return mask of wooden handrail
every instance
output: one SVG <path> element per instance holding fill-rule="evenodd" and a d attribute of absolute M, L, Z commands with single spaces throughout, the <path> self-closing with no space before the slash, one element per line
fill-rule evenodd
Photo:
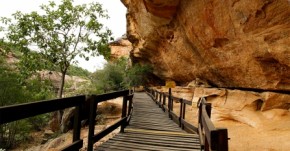
<path fill-rule="evenodd" d="M 60 110 L 71 107 L 75 107 L 74 119 L 73 134 L 73 139 L 72 144 L 69 145 L 62 149 L 62 150 L 66 151 L 67 150 L 79 150 L 83 145 L 83 141 L 80 137 L 81 113 L 81 109 L 84 104 L 86 99 L 86 95 L 83 95 L 79 96 L 65 98 L 41 101 L 30 103 L 17 104 L 17 105 L 4 106 L 0 107 L 0 125 L 3 124 L 19 120 L 38 115 L 51 112 Z"/>
<path fill-rule="evenodd" d="M 169 118 L 170 118 L 180 126 L 180 127 L 188 132 L 193 133 L 197 133 L 197 127 L 185 121 L 185 115 L 186 105 L 192 105 L 191 101 L 190 101 L 180 98 L 170 95 L 168 94 L 170 93 L 163 92 L 159 92 L 155 90 L 147 88 L 145 88 L 145 90 L 150 97 L 163 109 L 163 111 L 168 113 Z M 173 100 L 181 104 L 180 107 L 180 114 L 178 115 L 176 115 L 173 111 Z M 158 100 L 158 98 L 164 99 L 162 101 Z M 155 97 L 158 96 L 160 97 Z"/>
<path fill-rule="evenodd" d="M 124 132 L 124 128 L 127 126 L 132 114 L 133 107 L 132 98 L 133 100 L 133 95 L 132 93 L 131 95 L 129 90 L 124 90 L 126 91 L 111 92 L 113 93 L 98 95 L 92 96 L 91 100 L 90 101 L 90 111 L 89 124 L 88 145 L 87 149 L 88 151 L 92 151 L 93 149 L 93 144 L 95 143 L 114 130 L 120 126 L 121 126 L 121 128 L 120 132 Z M 95 120 L 97 108 L 98 103 L 111 99 L 117 98 L 118 97 L 123 97 L 122 114 L 122 116 L 120 120 L 119 120 L 109 127 L 100 132 L 96 134 L 94 134 L 95 126 Z M 129 107 L 127 107 L 128 105 L 128 100 L 129 102 Z"/>
<path fill-rule="evenodd" d="M 0 124 L 2 124 L 7 123 L 26 118 L 38 115 L 55 111 L 60 110 L 71 107 L 79 106 L 83 103 L 85 99 L 85 98 L 84 94 L 80 96 L 70 97 L 66 98 L 49 100 L 41 101 L 36 102 L 19 104 L 15 105 L 5 106 L 0 107 Z"/>
<path fill-rule="evenodd" d="M 211 111 L 211 104 L 206 102 L 206 98 L 200 98 L 198 104 L 199 113 L 198 118 L 198 128 L 187 122 L 185 120 L 186 105 L 192 105 L 192 102 L 184 99 L 173 96 L 172 97 L 169 93 L 165 93 L 159 92 L 155 90 L 147 88 L 145 88 L 146 91 L 149 95 L 164 111 L 168 112 L 170 118 L 174 121 L 183 129 L 189 132 L 198 133 L 200 137 L 200 139 L 201 149 L 207 151 L 211 150 L 224 151 L 228 151 L 228 138 L 227 129 L 217 128 L 214 125 L 210 119 Z M 179 115 L 176 115 L 173 111 L 173 100 L 174 100 L 178 103 L 180 103 Z M 158 100 L 158 98 L 163 98 L 163 102 L 162 100 Z M 166 103 L 167 101 L 167 105 L 166 107 Z"/>
<path fill-rule="evenodd" d="M 72 97 L 57 99 L 41 101 L 31 103 L 27 103 L 15 105 L 7 106 L 0 107 L 0 125 L 3 124 L 15 121 L 34 116 L 42 114 L 56 111 L 61 110 L 72 107 L 75 107 L 74 119 L 73 134 L 73 142 L 61 150 L 65 151 L 78 150 L 83 147 L 83 141 L 80 137 L 81 121 L 82 120 L 81 115 L 84 110 L 87 101 L 89 101 L 90 106 L 89 119 L 88 151 L 92 151 L 93 144 L 112 131 L 120 126 L 122 130 L 127 126 L 131 116 L 133 108 L 132 97 L 133 99 L 133 94 L 130 94 L 130 90 L 123 90 L 125 91 L 120 91 L 104 94 L 87 96 L 83 95 Z M 94 134 L 95 121 L 97 106 L 98 103 L 112 99 L 118 97 L 123 97 L 122 119 L 117 122 L 106 129 L 102 131 L 95 135 Z M 127 103 L 129 100 L 129 106 L 127 109 Z"/>
<path fill-rule="evenodd" d="M 202 97 L 204 98 L 200 98 L 197 104 L 199 109 L 198 130 L 202 147 L 203 148 L 207 151 L 209 150 L 228 151 L 228 138 L 227 129 L 217 128 L 214 125 L 210 119 L 211 111 L 211 104 L 206 102 L 206 98 Z"/>

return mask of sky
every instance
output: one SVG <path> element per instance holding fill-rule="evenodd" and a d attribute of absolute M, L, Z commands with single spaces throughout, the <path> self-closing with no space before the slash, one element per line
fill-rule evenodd
<path fill-rule="evenodd" d="M 75 4 L 89 3 L 93 1 L 99 2 L 99 3 L 103 5 L 103 9 L 107 10 L 110 17 L 107 21 L 106 19 L 103 24 L 110 29 L 113 33 L 114 40 L 120 37 L 126 33 L 126 8 L 121 2 L 121 0 L 74 0 Z M 40 10 L 39 7 L 42 4 L 47 4 L 48 0 L 0 0 L 0 16 L 3 17 L 11 17 L 11 14 L 15 13 L 17 11 L 28 13 L 32 11 L 36 11 Z M 78 62 L 79 62 L 78 66 L 79 66 L 90 71 L 90 72 L 94 72 L 97 69 L 101 69 L 106 62 L 104 58 L 101 56 L 93 58 L 91 57 L 89 61 L 85 61 L 84 59 L 77 58 Z M 51 1 L 59 2 L 62 0 L 52 0 Z"/>

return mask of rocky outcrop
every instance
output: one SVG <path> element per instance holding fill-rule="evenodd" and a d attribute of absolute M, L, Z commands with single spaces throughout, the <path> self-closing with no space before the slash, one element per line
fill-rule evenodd
<path fill-rule="evenodd" d="M 120 38 L 115 41 L 110 43 L 110 47 L 111 51 L 110 61 L 113 61 L 118 59 L 122 57 L 129 58 L 130 54 L 130 52 L 133 48 L 131 42 L 126 38 L 128 37 L 124 36 Z"/>
<path fill-rule="evenodd" d="M 65 87 L 64 91 L 68 94 L 64 94 L 67 96 L 70 96 L 69 92 L 72 92 L 81 89 L 91 83 L 90 82 L 88 79 L 86 79 L 76 76 L 65 75 Z M 48 80 L 51 81 L 52 85 L 56 90 L 56 93 L 58 89 L 59 89 L 61 81 L 61 74 L 60 72 L 44 70 L 38 72 L 40 76 L 40 78 L 44 80 Z"/>
<path fill-rule="evenodd" d="M 228 120 L 232 120 L 240 122 L 251 126 L 256 128 L 260 128 L 267 125 L 268 120 L 273 120 L 278 118 L 278 117 L 287 119 L 290 115 L 289 111 L 290 95 L 276 93 L 270 92 L 266 92 L 260 93 L 248 91 L 234 90 L 221 89 L 211 88 L 195 88 L 193 97 L 192 101 L 193 103 L 193 107 L 195 107 L 198 99 L 201 97 L 207 97 L 207 102 L 212 103 L 213 110 L 212 115 L 213 113 L 212 119 L 218 121 Z"/>
<path fill-rule="evenodd" d="M 152 64 L 154 68 L 154 74 L 164 80 L 171 79 L 179 83 L 187 83 L 198 78 L 214 86 L 223 87 L 235 87 L 290 90 L 290 63 L 289 59 L 290 55 L 290 2 L 287 0 L 233 0 L 223 1 L 217 0 L 199 1 L 189 0 L 121 0 L 128 9 L 127 18 L 127 37 L 133 45 L 132 56 L 133 62 L 146 63 Z"/>

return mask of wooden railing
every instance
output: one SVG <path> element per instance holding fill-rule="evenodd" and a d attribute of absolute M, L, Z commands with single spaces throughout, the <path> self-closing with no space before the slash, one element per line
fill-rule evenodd
<path fill-rule="evenodd" d="M 83 141 L 80 137 L 82 114 L 86 108 L 86 102 L 89 101 L 89 124 L 88 147 L 88 151 L 93 151 L 93 144 L 121 125 L 121 132 L 123 132 L 131 117 L 133 106 L 132 100 L 133 94 L 129 94 L 129 90 L 115 92 L 100 95 L 96 95 L 86 96 L 84 95 L 59 99 L 49 100 L 22 104 L 7 106 L 0 107 L 0 125 L 30 117 L 42 114 L 56 111 L 61 110 L 72 107 L 75 107 L 72 144 L 69 145 L 62 149 L 64 151 L 72 151 L 78 150 L 83 147 Z M 102 131 L 95 135 L 94 134 L 95 120 L 97 107 L 98 103 L 113 99 L 118 97 L 123 97 L 122 116 L 120 120 L 106 129 Z M 128 100 L 129 102 L 129 108 L 128 105 Z"/>
<path fill-rule="evenodd" d="M 192 106 L 192 102 L 188 100 L 185 99 L 172 96 L 171 93 L 167 93 L 159 92 L 155 90 L 147 88 L 145 88 L 146 91 L 149 95 L 163 110 L 163 111 L 168 113 L 169 118 L 170 118 L 175 122 L 183 129 L 188 132 L 193 133 L 195 133 L 199 134 L 200 138 L 201 150 L 210 151 L 208 150 L 224 151 L 228 151 L 228 138 L 227 129 L 216 128 L 210 119 L 211 111 L 211 105 L 210 103 L 206 103 L 206 99 L 204 98 L 200 98 L 198 105 L 199 112 L 198 119 L 198 128 L 186 121 L 185 122 L 186 109 L 186 105 Z M 180 115 L 176 115 L 173 111 L 173 101 L 177 103 L 180 103 L 179 114 Z"/>
<path fill-rule="evenodd" d="M 181 128 L 190 133 L 196 133 L 198 132 L 198 128 L 194 126 L 186 121 L 185 122 L 186 105 L 192 106 L 192 102 L 188 100 L 176 97 L 173 96 L 168 93 L 159 92 L 155 90 L 146 88 L 146 91 L 149 95 L 163 110 L 163 111 L 168 113 L 168 117 L 170 118 L 180 126 Z M 179 114 L 180 115 L 176 115 L 173 111 L 173 101 L 179 103 L 180 103 Z"/>
<path fill-rule="evenodd" d="M 198 135 L 199 133 L 201 146 L 206 151 L 212 150 L 221 151 L 228 151 L 228 134 L 227 129 L 223 128 L 216 128 L 210 119 L 211 113 L 211 104 L 206 102 L 206 99 L 203 97 L 199 99 L 198 104 L 199 111 L 198 120 Z"/>
<path fill-rule="evenodd" d="M 127 91 L 122 91 L 116 92 L 100 95 L 95 95 L 90 98 L 90 107 L 89 126 L 88 145 L 88 151 L 92 151 L 93 149 L 93 144 L 95 143 L 114 130 L 120 126 L 121 126 L 121 132 L 124 132 L 124 129 L 128 124 L 131 118 L 133 108 L 133 104 L 132 101 L 133 95 L 129 94 L 129 90 L 125 90 Z M 97 108 L 98 103 L 104 102 L 104 101 L 119 97 L 123 95 L 122 115 L 120 120 L 116 122 L 115 123 L 104 130 L 96 134 L 94 134 L 95 123 L 95 119 Z M 129 108 L 128 105 L 128 100 L 129 102 Z"/>

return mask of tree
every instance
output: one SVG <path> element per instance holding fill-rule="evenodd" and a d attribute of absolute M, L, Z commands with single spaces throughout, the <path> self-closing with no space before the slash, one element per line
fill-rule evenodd
<path fill-rule="evenodd" d="M 146 78 L 148 75 L 148 74 L 152 72 L 152 67 L 146 64 L 143 65 L 138 63 L 139 64 L 134 64 L 132 67 L 127 70 L 126 74 L 126 78 L 124 79 L 124 83 L 128 84 L 127 85 L 127 87 L 135 87 L 143 85 L 146 83 Z"/>
<path fill-rule="evenodd" d="M 108 18 L 107 14 L 102 8 L 101 4 L 96 2 L 88 4 L 78 5 L 73 6 L 73 0 L 64 0 L 58 5 L 51 1 L 46 5 L 40 6 L 42 13 L 34 12 L 26 14 L 19 12 L 13 13 L 13 19 L 6 18 L 2 18 L 2 22 L 8 24 L 8 29 L 6 34 L 6 38 L 21 50 L 25 57 L 23 65 L 29 70 L 34 71 L 39 70 L 48 65 L 56 66 L 61 73 L 61 81 L 58 93 L 58 97 L 61 99 L 65 80 L 65 76 L 71 64 L 78 62 L 74 59 L 78 56 L 89 60 L 89 56 L 104 55 L 106 59 L 110 54 L 108 43 L 111 31 L 103 28 L 103 24 L 99 22 L 101 18 Z M 33 45 L 34 47 L 41 57 L 29 53 Z"/>
<path fill-rule="evenodd" d="M 126 58 L 121 58 L 113 62 L 107 63 L 104 67 L 104 69 L 96 71 L 93 75 L 92 79 L 96 86 L 97 91 L 100 93 L 105 93 L 111 91 L 115 91 L 123 89 L 130 88 L 142 85 L 146 82 L 146 77 L 148 73 L 152 72 L 152 68 L 148 65 L 144 64 L 145 65 L 137 64 L 130 66 L 128 63 L 128 59 Z"/>
<path fill-rule="evenodd" d="M 107 63 L 102 70 L 99 70 L 94 73 L 92 79 L 96 86 L 97 92 L 100 93 L 107 93 L 107 92 L 120 90 L 125 88 L 123 85 L 123 81 L 125 74 L 126 60 L 124 59 L 119 59 L 121 60 L 116 60 L 116 62 L 111 63 Z"/>
<path fill-rule="evenodd" d="M 13 55 L 6 53 L 7 48 L 11 48 L 11 52 L 13 50 L 13 46 L 8 43 L 0 42 L 0 107 L 3 106 L 29 102 L 34 101 L 44 100 L 52 98 L 53 94 L 51 90 L 50 84 L 48 80 L 43 81 L 38 79 L 41 77 L 29 78 L 31 79 L 26 79 L 26 83 L 20 83 L 19 81 L 21 76 L 16 68 L 15 64 L 11 63 L 7 63 L 7 55 Z M 8 149 L 19 143 L 29 139 L 30 138 L 29 133 L 33 130 L 38 130 L 42 128 L 47 122 L 49 116 L 46 114 L 33 117 L 22 120 L 0 125 L 0 149 Z"/>

